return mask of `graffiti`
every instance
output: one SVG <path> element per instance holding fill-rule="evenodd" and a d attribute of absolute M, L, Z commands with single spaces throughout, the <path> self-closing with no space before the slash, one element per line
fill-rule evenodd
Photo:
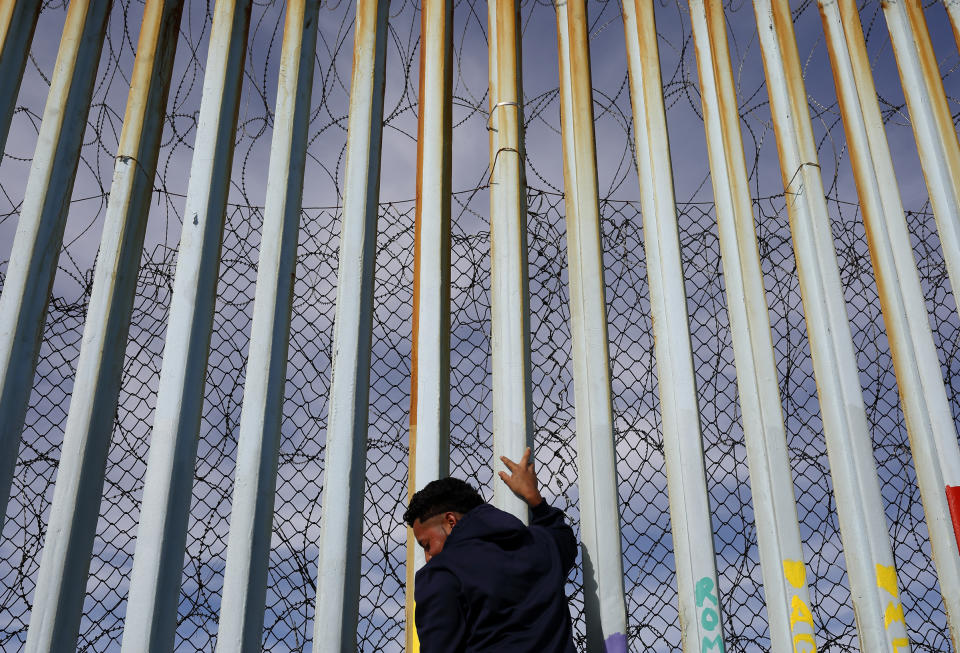
<path fill-rule="evenodd" d="M 877 586 L 891 597 L 884 610 L 884 625 L 888 635 L 893 653 L 899 653 L 910 650 L 909 640 L 906 635 L 906 624 L 902 604 L 899 599 L 895 567 L 876 564 Z"/>
<path fill-rule="evenodd" d="M 792 594 L 790 601 L 790 631 L 792 639 L 794 653 L 816 653 L 817 650 L 813 635 L 814 625 L 812 613 L 806 602 L 798 594 Z M 803 561 L 783 560 L 784 575 L 790 587 L 795 590 L 804 587 L 806 583 L 806 573 Z M 798 624 L 806 625 L 811 632 L 795 632 Z"/>
<path fill-rule="evenodd" d="M 722 638 L 722 633 L 711 633 L 720 627 L 719 603 L 715 588 L 715 583 L 711 577 L 703 577 L 695 585 L 695 601 L 698 608 L 702 608 L 699 615 L 699 623 L 703 630 L 711 632 L 703 635 L 701 653 L 712 651 L 719 653 L 724 653 L 725 649 Z M 707 598 L 712 602 L 713 607 L 704 604 Z"/>

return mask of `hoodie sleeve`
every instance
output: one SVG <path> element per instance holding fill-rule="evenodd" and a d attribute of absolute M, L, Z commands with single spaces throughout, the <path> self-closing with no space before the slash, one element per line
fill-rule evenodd
<path fill-rule="evenodd" d="M 454 575 L 445 569 L 429 569 L 425 567 L 417 574 L 415 588 L 415 621 L 421 652 L 426 653 L 444 653 L 462 650 L 466 640 L 466 622 L 460 599 L 460 584 Z"/>
<path fill-rule="evenodd" d="M 577 552 L 577 542 L 572 528 L 567 524 L 564 513 L 542 501 L 539 505 L 531 509 L 531 526 L 539 526 L 548 531 L 556 544 L 558 548 L 565 575 L 573 568 Z"/>

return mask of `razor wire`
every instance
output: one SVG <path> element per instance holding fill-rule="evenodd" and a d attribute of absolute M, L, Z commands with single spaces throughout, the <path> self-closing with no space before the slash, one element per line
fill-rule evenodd
<path fill-rule="evenodd" d="M 621 521 L 630 650 L 677 650 L 680 638 L 657 384 L 624 58 L 614 59 L 620 27 L 616 2 L 590 2 L 603 238 Z M 342 1 L 321 9 L 305 195 L 301 220 L 263 641 L 264 651 L 303 650 L 311 645 L 334 311 L 353 7 Z M 717 235 L 705 159 L 681 166 L 685 126 L 700 121 L 696 68 L 683 2 L 657 3 L 663 77 L 677 179 L 680 231 L 727 651 L 770 649 Z M 211 651 L 215 643 L 258 253 L 284 3 L 255 2 L 222 258 L 179 606 L 176 651 Z M 115 2 L 90 118 L 0 549 L 0 648 L 18 651 L 24 643 L 102 223 L 143 4 Z M 196 125 L 212 2 L 187 3 L 140 274 L 78 646 L 81 651 L 117 651 L 120 643 L 176 257 L 183 199 Z M 819 651 L 855 651 L 857 640 L 785 206 L 749 3 L 725 2 L 797 504 Z M 951 651 L 945 619 L 860 213 L 850 181 L 838 108 L 830 91 L 815 2 L 806 1 L 794 11 L 831 213 L 833 230 L 911 642 L 917 651 Z M 403 650 L 406 530 L 400 518 L 406 503 L 413 268 L 414 201 L 385 199 L 380 205 L 358 649 Z M 475 0 L 459 0 L 455 9 L 454 151 L 472 151 L 473 161 L 455 162 L 454 215 L 451 304 L 451 471 L 492 496 L 489 251 L 486 151 L 486 5 Z M 535 454 L 545 497 L 579 522 L 562 180 L 554 152 L 559 150 L 559 111 L 555 79 L 526 74 L 527 194 Z M 391 8 L 382 197 L 413 195 L 399 166 L 415 149 L 419 9 L 405 0 Z M 0 173 L 0 237 L 13 233 L 49 79 L 65 2 L 45 4 L 18 108 Z M 952 411 L 960 417 L 960 323 L 930 209 L 922 194 L 903 198 Z M 864 3 L 861 12 L 889 133 L 909 137 L 909 122 L 894 74 L 879 3 Z M 552 30 L 553 4 L 531 0 L 523 4 L 525 61 L 557 59 L 551 42 L 538 53 L 536 37 Z M 567 586 L 578 647 L 585 645 L 580 569 Z M 952 110 L 957 111 L 956 49 L 944 54 L 943 76 Z"/>

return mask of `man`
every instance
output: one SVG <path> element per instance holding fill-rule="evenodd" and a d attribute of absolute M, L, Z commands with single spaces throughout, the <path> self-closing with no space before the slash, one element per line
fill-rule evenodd
<path fill-rule="evenodd" d="M 413 496 L 404 517 L 425 553 L 426 563 L 416 574 L 415 597 L 416 605 L 415 620 L 422 653 L 443 653 L 485 651 L 508 651 L 512 653 L 573 653 L 571 621 L 564 591 L 565 580 L 575 561 L 577 542 L 561 511 L 546 504 L 540 494 L 528 447 L 518 464 L 504 457 L 500 458 L 512 473 L 499 472 L 502 481 L 530 506 L 531 522 L 527 528 L 519 519 L 484 502 L 475 489 L 463 481 L 452 477 L 433 481 Z"/>

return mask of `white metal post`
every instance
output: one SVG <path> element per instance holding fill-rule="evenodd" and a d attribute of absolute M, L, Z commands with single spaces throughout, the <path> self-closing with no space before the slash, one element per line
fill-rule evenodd
<path fill-rule="evenodd" d="M 678 590 L 680 625 L 685 651 L 724 651 L 714 550 L 706 485 L 701 432 L 680 251 L 676 209 L 661 78 L 653 0 L 627 0 L 622 4 L 635 135 L 636 156 L 643 211 L 644 250 L 647 262 L 666 465 Z"/>
<path fill-rule="evenodd" d="M 357 8 L 345 175 L 330 396 L 313 640 L 315 650 L 355 651 L 361 576 L 361 560 L 367 433 L 369 418 L 369 389 L 382 134 L 383 103 L 386 72 L 386 53 L 389 0 L 359 0 Z"/>
<path fill-rule="evenodd" d="M 532 446 L 533 435 L 526 222 L 526 187 L 523 168 L 522 123 L 521 47 L 518 15 L 519 5 L 515 0 L 488 0 L 488 13 L 490 113 L 488 124 L 490 134 L 491 342 L 493 432 L 493 467 L 502 469 L 501 455 L 518 461 L 526 446 Z M 528 506 L 502 483 L 494 482 L 493 504 L 527 522 Z"/>
<path fill-rule="evenodd" d="M 960 486 L 960 448 L 930 327 L 922 289 L 888 147 L 860 20 L 854 0 L 820 3 L 836 86 L 879 292 L 882 309 L 922 497 L 931 546 L 953 641 L 960 643 L 960 561 L 945 490 L 947 486 Z M 900 604 L 893 596 L 889 603 Z"/>
<path fill-rule="evenodd" d="M 449 362 L 450 320 L 450 256 L 453 5 L 452 0 L 423 0 L 421 8 L 420 83 L 419 104 L 414 271 L 411 400 L 409 442 L 410 453 L 409 484 L 410 495 L 431 481 L 449 475 Z M 408 536 L 407 579 L 407 651 L 418 648 L 415 631 L 413 594 L 414 574 L 425 563 L 423 553 L 409 531 Z"/>
<path fill-rule="evenodd" d="M 8 0 L 0 5 L 0 158 L 2 158 L 8 133 L 36 26 L 42 5 L 42 0 Z"/>
<path fill-rule="evenodd" d="M 588 650 L 626 653 L 626 620 L 611 393 L 599 203 L 598 198 L 595 136 L 586 6 L 584 0 L 555 3 L 557 20 L 563 154 L 573 369 L 577 439 L 579 496 L 583 550 L 583 577 Z"/>
<path fill-rule="evenodd" d="M 261 651 L 276 486 L 277 460 L 288 355 L 289 333 L 315 57 L 319 0 L 288 0 L 286 12 L 266 194 L 257 283 L 239 431 L 236 468 L 216 649 L 217 653 Z"/>
<path fill-rule="evenodd" d="M 218 277 L 220 248 L 229 184 L 250 13 L 250 0 L 218 0 L 215 7 L 199 116 L 199 123 L 188 187 L 151 439 L 122 643 L 122 653 L 153 653 L 173 648 L 201 413 L 204 401 L 204 386 Z"/>
<path fill-rule="evenodd" d="M 711 14 L 721 25 L 707 24 L 703 12 L 692 12 L 697 37 L 697 59 L 722 259 L 745 440 L 747 450 L 763 582 L 773 650 L 815 651 L 813 619 L 809 617 L 811 601 L 807 583 L 778 385 L 778 381 L 739 122 L 733 75 L 721 13 Z M 769 2 L 755 1 L 765 62 L 771 71 L 781 65 L 779 43 L 759 17 L 770 13 Z"/>
<path fill-rule="evenodd" d="M 960 0 L 943 0 L 943 3 L 948 13 L 951 23 L 956 43 L 960 50 Z"/>
<path fill-rule="evenodd" d="M 76 645 L 98 517 L 110 439 L 114 423 L 128 332 L 163 126 L 169 84 L 179 35 L 182 0 L 148 0 L 144 13 L 123 126 L 86 319 L 55 487 L 25 650 L 30 652 L 74 650 Z"/>
<path fill-rule="evenodd" d="M 960 146 L 927 28 L 921 4 L 916 0 L 884 0 L 882 5 L 895 56 L 934 216 L 936 221 L 942 249 L 954 294 L 960 296 Z"/>
<path fill-rule="evenodd" d="M 0 300 L 0 507 L 6 508 L 16 463 L 23 425 L 33 384 L 34 373 L 66 221 L 95 80 L 112 0 L 73 0 L 70 4 L 29 175 Z"/>
<path fill-rule="evenodd" d="M 764 59 L 768 68 L 767 83 L 791 227 L 813 365 L 816 380 L 846 562 L 862 651 L 909 651 L 905 628 L 884 616 L 887 602 L 877 579 L 882 576 L 886 587 L 896 588 L 896 574 L 883 506 L 840 278 L 800 66 L 792 30 L 791 14 L 786 2 L 758 11 L 758 23 L 775 23 L 776 43 L 768 25 L 764 26 Z M 713 6 L 706 16 L 715 39 L 725 39 L 723 17 Z M 778 54 L 782 65 L 766 60 Z"/>

